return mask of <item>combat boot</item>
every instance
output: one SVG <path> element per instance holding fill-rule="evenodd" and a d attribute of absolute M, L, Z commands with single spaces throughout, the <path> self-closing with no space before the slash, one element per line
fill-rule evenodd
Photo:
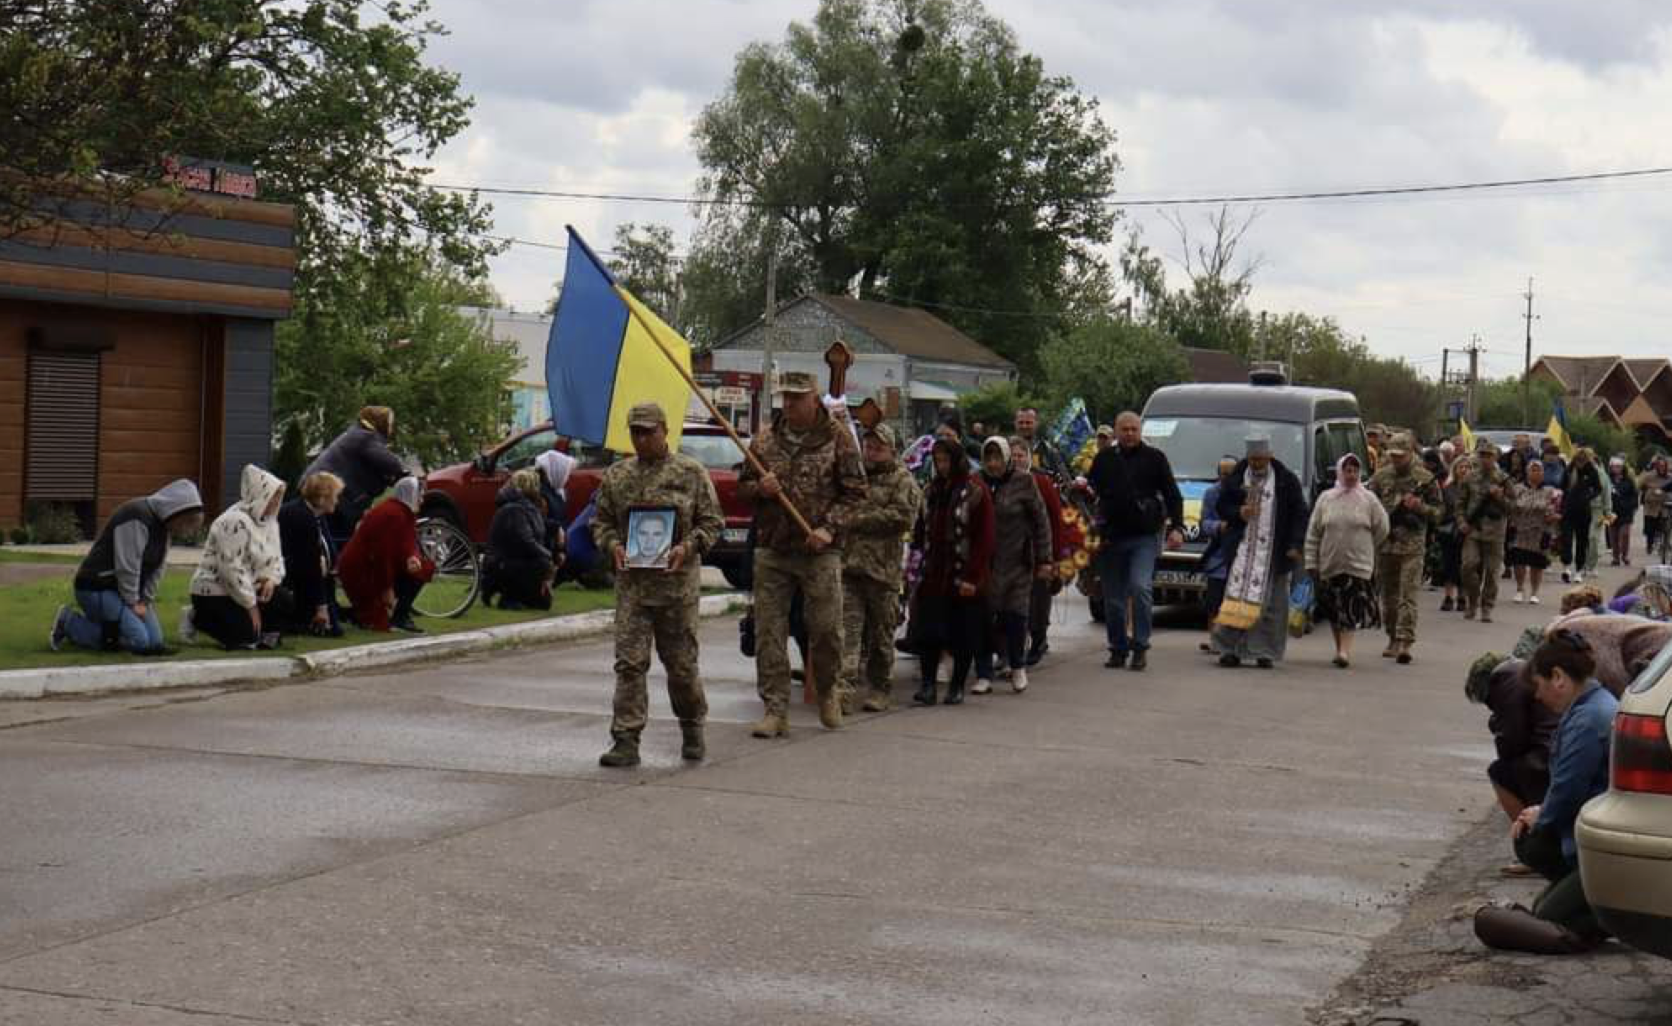
<path fill-rule="evenodd" d="M 841 706 L 841 697 L 833 686 L 820 697 L 819 710 L 820 723 L 827 729 L 832 730 L 840 729 L 843 723 L 843 714 Z"/>
<path fill-rule="evenodd" d="M 630 735 L 616 735 L 611 749 L 599 757 L 599 765 L 609 768 L 629 768 L 640 765 L 640 760 L 638 739 Z"/>
<path fill-rule="evenodd" d="M 775 713 L 768 711 L 759 722 L 753 725 L 750 733 L 757 738 L 770 738 L 787 735 L 788 731 L 787 716 L 781 713 Z"/>
<path fill-rule="evenodd" d="M 703 724 L 699 722 L 681 722 L 681 729 L 683 740 L 681 754 L 683 759 L 691 761 L 699 761 L 705 758 L 706 753 Z"/>
<path fill-rule="evenodd" d="M 890 710 L 893 706 L 891 695 L 885 692 L 872 691 L 865 700 L 862 706 L 863 711 L 870 712 L 882 712 Z"/>
<path fill-rule="evenodd" d="M 1398 646 L 1398 650 L 1395 656 L 1396 662 L 1401 665 L 1408 665 L 1413 661 L 1412 646 L 1412 642 L 1408 641 L 1401 641 Z"/>
<path fill-rule="evenodd" d="M 852 715 L 855 710 L 857 694 L 855 689 L 839 688 L 839 700 L 840 712 L 844 717 Z"/>
<path fill-rule="evenodd" d="M 1382 658 L 1394 658 L 1398 655 L 1399 642 L 1390 636 L 1387 647 L 1381 653 Z"/>

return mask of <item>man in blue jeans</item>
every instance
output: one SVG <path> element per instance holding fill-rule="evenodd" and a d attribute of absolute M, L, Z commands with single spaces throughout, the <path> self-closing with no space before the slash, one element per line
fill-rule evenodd
<path fill-rule="evenodd" d="M 1113 669 L 1127 666 L 1136 671 L 1145 670 L 1150 643 L 1154 572 L 1165 528 L 1165 544 L 1170 550 L 1183 546 L 1183 508 L 1181 495 L 1166 455 L 1142 442 L 1142 422 L 1137 412 L 1121 412 L 1115 423 L 1116 444 L 1099 452 L 1086 478 L 1098 499 L 1102 546 L 1098 553 L 1109 654 L 1105 666 Z M 1131 598 L 1132 622 L 1129 636 L 1126 604 Z"/>
<path fill-rule="evenodd" d="M 157 654 L 164 650 L 162 629 L 154 605 L 164 572 L 172 536 L 189 536 L 201 526 L 204 508 L 196 484 L 183 478 L 170 483 L 152 495 L 125 502 L 111 515 L 76 573 L 74 588 L 80 612 L 61 606 L 51 630 L 50 645 L 57 651 L 66 640 L 79 647 L 99 651 L 124 651 L 140 654 Z"/>

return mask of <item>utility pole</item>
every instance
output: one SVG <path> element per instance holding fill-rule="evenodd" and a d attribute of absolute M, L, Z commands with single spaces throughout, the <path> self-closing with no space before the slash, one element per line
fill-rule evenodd
<path fill-rule="evenodd" d="M 1472 337 L 1470 346 L 1466 350 L 1469 356 L 1469 374 L 1466 404 L 1470 420 L 1478 422 L 1477 398 L 1479 377 L 1478 370 L 1478 359 L 1481 348 L 1479 335 L 1475 333 Z"/>
<path fill-rule="evenodd" d="M 1533 278 L 1529 277 L 1525 295 L 1526 311 L 1524 315 L 1526 325 L 1523 380 L 1522 385 L 1522 427 L 1531 426 L 1530 393 L 1530 374 L 1532 343 L 1532 324 L 1536 318 L 1533 312 Z"/>
<path fill-rule="evenodd" d="M 772 221 L 767 232 L 767 268 L 762 359 L 762 388 L 766 405 L 765 414 L 769 415 L 774 386 L 773 365 L 776 336 L 775 318 L 776 296 L 776 277 L 778 258 L 776 243 L 777 233 L 776 224 Z"/>

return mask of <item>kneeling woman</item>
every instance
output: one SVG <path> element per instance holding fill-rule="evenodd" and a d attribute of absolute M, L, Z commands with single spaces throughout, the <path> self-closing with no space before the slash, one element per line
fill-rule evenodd
<path fill-rule="evenodd" d="M 490 606 L 495 595 L 501 596 L 501 609 L 535 608 L 549 610 L 552 604 L 551 584 L 555 567 L 552 551 L 544 544 L 547 534 L 547 521 L 542 508 L 540 472 L 524 468 L 516 472 L 497 496 L 497 508 L 490 527 L 489 553 L 484 563 L 483 602 Z"/>
<path fill-rule="evenodd" d="M 276 589 L 284 578 L 285 567 L 277 517 L 286 487 L 276 476 L 249 464 L 242 471 L 241 499 L 213 522 L 191 585 L 191 607 L 181 628 L 184 641 L 202 632 L 229 648 L 276 647 L 280 634 L 270 626 L 288 618 L 289 610 L 275 609 Z M 269 622 L 264 630 L 264 612 Z"/>
<path fill-rule="evenodd" d="M 413 634 L 424 632 L 412 620 L 413 603 L 423 587 L 434 575 L 434 564 L 423 557 L 418 547 L 416 514 L 421 494 L 419 480 L 408 475 L 396 483 L 393 496 L 378 504 L 362 519 L 340 557 L 338 570 L 340 582 L 352 605 L 354 620 L 364 629 L 379 631 L 394 629 Z"/>
<path fill-rule="evenodd" d="M 943 653 L 951 652 L 954 671 L 945 696 L 945 704 L 961 704 L 969 670 L 986 625 L 986 598 L 995 544 L 995 521 L 992 499 L 985 485 L 973 474 L 961 445 L 943 438 L 935 442 L 932 451 L 934 477 L 928 488 L 924 511 L 918 522 L 913 547 L 921 552 L 921 579 L 915 592 L 912 619 L 917 629 L 922 684 L 912 700 L 921 706 L 936 704 L 936 673 Z"/>

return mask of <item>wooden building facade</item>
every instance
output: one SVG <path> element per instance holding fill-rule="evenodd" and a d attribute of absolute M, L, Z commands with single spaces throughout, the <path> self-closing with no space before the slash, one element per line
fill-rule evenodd
<path fill-rule="evenodd" d="M 92 201 L 56 201 L 50 222 L 0 240 L 0 528 L 22 523 L 32 502 L 67 504 L 91 530 L 121 503 L 182 476 L 197 481 L 211 512 L 236 500 L 240 470 L 246 463 L 268 464 L 271 453 L 274 325 L 290 311 L 294 265 L 294 212 L 292 207 L 210 192 L 159 190 L 141 195 L 115 213 Z"/>

